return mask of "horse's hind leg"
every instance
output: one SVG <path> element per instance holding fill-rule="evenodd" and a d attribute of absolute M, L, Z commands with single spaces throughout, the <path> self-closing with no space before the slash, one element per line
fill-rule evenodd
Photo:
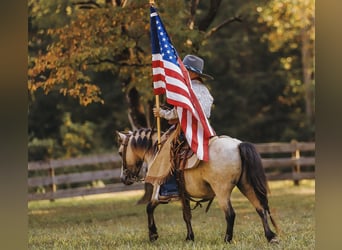
<path fill-rule="evenodd" d="M 277 227 L 270 213 L 267 194 L 268 194 L 267 180 L 264 169 L 262 163 L 260 155 L 253 144 L 247 142 L 243 142 L 239 144 L 239 150 L 241 158 L 243 169 L 243 173 L 239 182 L 237 186 L 241 191 L 250 201 L 254 206 L 262 221 L 265 234 L 266 237 L 269 242 L 274 243 L 278 242 L 276 235 L 270 228 L 267 219 L 267 214 L 268 214 L 274 227 L 277 231 Z"/>
<path fill-rule="evenodd" d="M 256 209 L 256 210 L 260 217 L 262 221 L 264 229 L 265 235 L 268 241 L 272 243 L 278 243 L 278 241 L 276 237 L 276 234 L 270 229 L 267 218 L 267 214 L 266 210 L 262 209 Z"/>
<path fill-rule="evenodd" d="M 155 209 L 158 205 L 158 203 L 154 202 L 149 202 L 147 205 L 146 210 L 148 217 L 148 222 L 149 236 L 149 240 L 152 242 L 158 239 L 158 235 L 157 230 L 154 219 L 154 211 Z"/>
<path fill-rule="evenodd" d="M 224 240 L 225 242 L 230 243 L 231 243 L 233 236 L 233 232 L 235 217 L 235 212 L 231 204 L 231 203 L 230 199 L 228 202 L 228 206 L 226 211 L 225 212 L 225 218 L 227 223 L 226 234 Z"/>
<path fill-rule="evenodd" d="M 238 185 L 238 187 L 242 193 L 246 196 L 248 200 L 252 203 L 261 219 L 263 225 L 265 236 L 269 242 L 274 243 L 278 242 L 276 235 L 270 228 L 267 217 L 267 209 L 263 207 L 263 206 L 257 197 L 251 185 L 247 184 L 242 185 Z"/>
<path fill-rule="evenodd" d="M 232 190 L 234 187 L 234 185 L 231 185 L 224 187 L 224 185 L 219 185 L 213 184 L 212 186 L 217 198 L 220 207 L 224 212 L 227 225 L 225 239 L 224 237 L 224 242 L 231 243 L 233 237 L 233 233 L 235 217 L 235 212 L 232 206 L 231 202 L 230 197 Z"/>

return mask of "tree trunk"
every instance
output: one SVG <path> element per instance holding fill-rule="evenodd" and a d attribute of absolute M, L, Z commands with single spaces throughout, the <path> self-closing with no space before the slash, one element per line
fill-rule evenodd
<path fill-rule="evenodd" d="M 211 0 L 209 10 L 206 16 L 199 22 L 198 29 L 202 31 L 206 31 L 209 27 L 211 23 L 212 23 L 216 16 L 220 6 L 222 0 Z"/>
<path fill-rule="evenodd" d="M 313 56 L 312 52 L 313 50 L 311 45 L 308 31 L 305 29 L 303 29 L 301 34 L 302 44 L 301 52 L 302 52 L 303 81 L 305 94 L 305 110 L 308 121 L 313 122 L 314 106 L 314 102 L 313 87 L 314 89 L 313 81 L 312 76 L 313 78 Z"/>
<path fill-rule="evenodd" d="M 140 101 L 140 95 L 136 88 L 134 87 L 126 94 L 128 104 L 129 104 L 128 116 L 133 130 L 144 127 L 147 127 L 146 117 L 145 115 L 144 108 Z"/>

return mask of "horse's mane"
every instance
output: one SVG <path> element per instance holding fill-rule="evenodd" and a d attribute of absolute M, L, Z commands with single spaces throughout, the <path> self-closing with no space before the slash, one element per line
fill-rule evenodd
<path fill-rule="evenodd" d="M 153 149 L 157 142 L 153 142 L 154 139 L 153 136 L 156 132 L 156 131 L 150 128 L 141 128 L 139 129 L 134 131 L 132 135 L 131 142 L 130 141 L 132 148 L 139 150 L 145 149 Z"/>

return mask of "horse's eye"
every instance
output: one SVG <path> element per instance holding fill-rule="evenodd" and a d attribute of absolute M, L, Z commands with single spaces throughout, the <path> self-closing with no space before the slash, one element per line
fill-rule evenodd
<path fill-rule="evenodd" d="M 119 154 L 122 158 L 122 152 L 119 152 Z"/>

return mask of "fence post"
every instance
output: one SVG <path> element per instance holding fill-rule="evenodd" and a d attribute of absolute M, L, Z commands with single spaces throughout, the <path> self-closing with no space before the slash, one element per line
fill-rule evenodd
<path fill-rule="evenodd" d="M 49 176 L 50 176 L 52 181 L 51 185 L 51 189 L 52 193 L 55 193 L 57 189 L 57 187 L 55 183 L 55 172 L 54 168 L 50 167 L 52 166 L 50 165 L 49 172 Z M 51 199 L 49 200 L 51 201 L 55 201 L 55 199 L 53 198 Z M 50 164 L 50 162 L 48 163 Z"/>
<path fill-rule="evenodd" d="M 295 186 L 299 186 L 299 179 L 296 178 L 298 178 L 296 174 L 299 174 L 300 172 L 300 167 L 301 167 L 298 161 L 300 158 L 300 150 L 299 150 L 297 145 L 297 141 L 293 140 L 295 141 L 290 142 L 294 144 L 295 144 L 295 148 L 296 148 L 295 152 L 292 153 L 292 157 L 297 160 L 295 165 L 293 167 L 293 173 L 292 171 L 293 175 L 294 183 Z"/>

